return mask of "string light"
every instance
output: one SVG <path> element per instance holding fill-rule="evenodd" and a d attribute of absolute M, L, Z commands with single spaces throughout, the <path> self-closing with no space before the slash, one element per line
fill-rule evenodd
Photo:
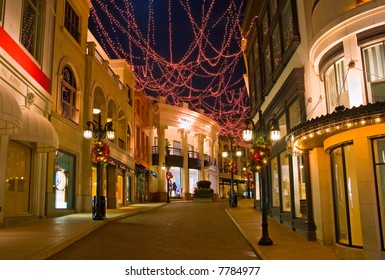
<path fill-rule="evenodd" d="M 138 90 L 143 91 L 150 100 L 157 100 L 159 96 L 166 98 L 167 102 L 176 105 L 180 105 L 184 102 L 189 103 L 190 109 L 195 110 L 203 109 L 206 114 L 218 122 L 222 128 L 221 135 L 230 135 L 235 138 L 240 137 L 244 121 L 248 117 L 249 109 L 249 100 L 243 78 L 244 69 L 241 45 L 242 40 L 241 29 L 241 20 L 244 7 L 244 0 L 196 0 L 192 1 L 180 0 L 169 0 L 163 4 L 153 0 L 119 0 L 104 1 L 100 0 L 91 0 L 90 29 L 101 45 L 111 58 L 124 58 L 131 66 L 136 78 Z"/>

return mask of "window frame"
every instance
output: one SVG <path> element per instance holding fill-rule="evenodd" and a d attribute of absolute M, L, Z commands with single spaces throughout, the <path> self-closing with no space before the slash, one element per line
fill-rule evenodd
<path fill-rule="evenodd" d="M 68 65 L 64 65 L 62 70 L 60 98 L 60 107 L 61 115 L 65 118 L 79 125 L 80 119 L 80 101 L 79 101 L 76 78 L 75 74 L 72 68 Z M 68 69 L 70 75 L 70 81 L 68 82 L 64 77 L 66 69 Z M 64 89 L 67 89 L 69 92 L 69 103 L 64 97 Z M 66 105 L 68 106 L 69 110 L 69 115 L 66 114 L 68 110 L 64 110 Z"/>
<path fill-rule="evenodd" d="M 340 106 L 340 98 L 342 94 L 346 91 L 348 92 L 347 79 L 347 71 L 340 71 L 341 69 L 345 69 L 345 58 L 342 54 L 335 59 L 330 62 L 323 72 L 322 76 L 323 78 L 325 95 L 327 111 L 328 113 L 332 113 L 336 107 Z M 329 82 L 329 77 L 327 74 L 329 70 L 333 70 L 333 79 L 334 79 L 332 83 Z M 332 97 L 328 85 L 333 86 L 333 93 Z M 334 104 L 332 102 L 332 98 L 335 98 L 336 100 Z M 342 77 L 338 74 L 344 73 Z M 341 61 L 342 67 L 339 66 Z M 335 87 L 332 85 L 337 85 Z M 342 81 L 342 86 L 341 84 Z"/>
<path fill-rule="evenodd" d="M 353 147 L 353 157 L 354 155 L 354 146 L 352 141 L 350 141 L 334 146 L 330 151 L 330 164 L 332 187 L 333 197 L 334 213 L 335 235 L 336 241 L 339 245 L 355 248 L 363 248 L 362 231 L 360 231 L 361 235 L 361 244 L 354 244 L 357 239 L 356 235 L 353 236 L 354 228 L 352 221 L 350 212 L 351 208 L 349 204 L 348 186 L 348 182 L 347 173 L 350 172 L 346 169 L 349 168 L 347 163 L 346 150 L 347 147 Z M 341 170 L 343 177 L 339 176 L 339 182 L 343 184 L 342 188 L 343 192 L 343 199 L 344 205 L 341 205 L 341 210 L 344 212 L 340 212 L 339 204 L 337 199 L 339 198 L 336 184 L 336 178 L 334 172 L 335 169 L 333 167 L 336 162 L 333 156 L 335 151 L 340 150 L 341 156 Z M 339 229 L 341 228 L 340 217 L 346 219 L 346 225 L 347 234 L 346 241 L 342 241 L 341 233 Z M 352 166 L 354 167 L 351 174 L 356 174 L 355 172 L 356 166 Z M 360 228 L 362 228 L 362 222 L 360 218 L 359 223 Z M 359 195 L 357 189 L 357 193 L 351 195 L 351 197 Z M 362 210 L 358 209 L 358 213 Z M 339 215 L 342 213 L 344 216 Z M 353 191 L 350 189 L 351 193 Z M 354 223 L 356 226 L 358 225 Z"/>
<path fill-rule="evenodd" d="M 385 161 L 383 158 L 383 162 L 377 162 L 377 154 L 375 153 L 376 149 L 375 141 L 376 142 L 380 140 L 384 140 L 385 142 L 385 135 L 382 135 L 382 136 L 374 138 L 371 139 L 371 145 L 373 162 L 374 178 L 376 193 L 376 200 L 378 212 L 378 216 L 380 233 L 381 239 L 382 251 L 385 251 L 385 210 L 383 214 L 380 209 L 384 209 L 385 201 L 385 194 L 383 198 L 381 195 L 380 188 L 382 187 L 379 183 L 380 179 L 378 173 L 379 173 L 378 168 L 380 166 L 384 166 L 385 168 Z M 378 149 L 378 144 L 377 147 Z M 382 202 L 381 200 L 382 197 Z"/>
<path fill-rule="evenodd" d="M 81 19 L 79 15 L 69 1 L 65 1 L 64 14 L 64 27 L 76 42 L 80 43 L 81 37 L 81 29 L 80 31 L 81 23 Z"/>
<path fill-rule="evenodd" d="M 5 4 L 5 0 L 0 0 L 0 27 L 4 26 L 3 25 L 3 21 L 5 9 L 4 10 Z"/>
<path fill-rule="evenodd" d="M 383 78 L 374 80 L 368 81 L 368 75 L 372 76 L 376 76 L 378 74 L 371 74 L 371 73 L 370 69 L 368 72 L 367 67 L 367 63 L 366 58 L 365 51 L 370 48 L 373 48 L 378 45 L 382 45 L 382 61 L 385 62 L 385 40 L 380 40 L 382 41 L 376 41 L 371 44 L 363 46 L 361 46 L 361 50 L 362 62 L 364 71 L 365 91 L 365 96 L 368 104 L 369 103 L 374 103 L 378 101 L 384 101 L 382 100 L 373 100 L 373 93 L 371 87 L 372 84 L 381 83 L 385 83 L 385 66 L 382 67 L 382 74 Z M 379 65 L 383 65 L 380 62 Z M 383 98 L 385 101 L 385 96 Z"/>
<path fill-rule="evenodd" d="M 44 0 L 37 0 L 37 6 L 35 6 L 32 0 L 23 0 L 22 7 L 22 11 L 20 29 L 20 36 L 19 40 L 21 44 L 34 59 L 39 63 L 41 63 L 43 54 L 44 42 L 44 38 L 45 28 L 44 30 L 45 22 L 45 16 L 46 4 Z M 29 9 L 32 9 L 34 13 L 33 14 L 37 21 L 33 20 L 33 26 L 28 28 L 25 22 L 25 16 Z M 26 40 L 25 36 L 29 34 L 29 39 L 32 39 L 32 41 L 29 45 L 30 40 Z"/>

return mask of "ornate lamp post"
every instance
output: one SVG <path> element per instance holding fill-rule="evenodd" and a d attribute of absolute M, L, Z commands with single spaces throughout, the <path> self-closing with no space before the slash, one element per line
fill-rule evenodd
<path fill-rule="evenodd" d="M 87 128 L 84 132 L 84 138 L 88 140 L 93 137 L 97 143 L 95 144 L 101 147 L 106 147 L 108 148 L 107 144 L 103 143 L 102 139 L 106 138 L 110 140 L 114 140 L 114 131 L 112 128 L 112 121 L 107 122 L 102 128 L 101 121 L 101 114 L 99 109 L 93 109 L 93 114 L 98 114 L 98 123 L 94 123 L 93 121 L 87 121 Z M 93 220 L 102 220 L 106 218 L 105 215 L 105 201 L 102 206 L 101 194 L 102 176 L 102 164 L 105 163 L 104 155 L 100 155 L 96 154 L 94 158 L 97 164 L 97 173 L 96 192 L 96 196 L 94 197 L 93 210 Z M 103 150 L 99 152 L 103 154 Z"/>
<path fill-rule="evenodd" d="M 238 157 L 242 156 L 242 152 L 238 149 L 235 148 L 237 147 L 233 147 L 233 139 L 229 137 L 230 141 L 230 151 L 228 151 L 228 147 L 226 144 L 225 149 L 222 153 L 222 157 L 224 158 L 228 158 L 230 162 L 230 168 L 231 180 L 230 187 L 229 206 L 232 207 L 237 207 L 237 197 L 234 191 L 234 168 L 235 164 L 234 160 L 234 154 Z"/>
<path fill-rule="evenodd" d="M 272 245 L 273 243 L 269 236 L 268 231 L 267 206 L 267 199 L 268 181 L 266 177 L 267 169 L 266 169 L 268 162 L 266 153 L 270 153 L 265 140 L 268 136 L 268 132 L 270 132 L 270 139 L 273 141 L 278 141 L 280 137 L 280 133 L 278 121 L 274 118 L 268 122 L 267 129 L 262 115 L 262 111 L 260 109 L 259 114 L 260 130 L 259 134 L 256 127 L 254 123 L 251 119 L 246 119 L 246 127 L 243 131 L 243 139 L 246 141 L 254 141 L 251 151 L 250 156 L 252 156 L 251 161 L 257 161 L 256 169 L 258 169 L 253 171 L 261 170 L 264 174 L 261 175 L 262 181 L 262 193 L 261 197 L 262 201 L 262 236 L 257 244 L 262 245 Z M 253 148 L 254 147 L 259 151 L 254 151 Z"/>

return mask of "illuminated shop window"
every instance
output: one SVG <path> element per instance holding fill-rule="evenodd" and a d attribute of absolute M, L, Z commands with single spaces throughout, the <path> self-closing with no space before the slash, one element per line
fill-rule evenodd
<path fill-rule="evenodd" d="M 54 186 L 55 202 L 55 209 L 72 209 L 74 204 L 74 192 L 75 170 L 75 157 L 60 151 L 57 151 L 55 157 L 54 183 L 53 186 Z"/>
<path fill-rule="evenodd" d="M 304 172 L 303 157 L 302 155 L 292 155 L 293 173 L 294 200 L 295 206 L 295 217 L 298 218 L 304 218 L 306 215 L 306 192 L 305 179 Z"/>
<path fill-rule="evenodd" d="M 271 183 L 272 189 L 272 206 L 275 207 L 280 207 L 279 186 L 279 178 L 278 161 L 277 157 L 273 157 L 270 162 L 271 174 L 271 179 L 272 185 Z"/>
<path fill-rule="evenodd" d="M 384 246 L 385 238 L 385 137 L 380 139 L 376 139 L 372 142 L 374 154 L 374 159 L 376 183 L 378 202 L 378 207 L 379 211 L 381 228 L 382 246 L 382 250 L 385 250 L 385 244 Z"/>
<path fill-rule="evenodd" d="M 336 237 L 337 242 L 344 245 L 355 247 L 363 247 L 359 197 L 356 172 L 357 169 L 354 157 L 354 148 L 352 144 L 345 144 L 332 150 L 330 156 L 331 154 L 332 170 L 331 168 L 333 189 L 335 215 Z"/>
<path fill-rule="evenodd" d="M 5 212 L 10 212 L 14 213 L 19 212 L 28 212 L 29 208 L 30 188 L 30 181 L 31 151 L 29 148 L 17 143 L 11 141 L 9 144 L 9 147 L 7 159 L 7 165 L 5 185 Z"/>
<path fill-rule="evenodd" d="M 287 152 L 284 152 L 280 154 L 280 158 L 281 178 L 281 186 L 282 192 L 281 190 L 282 210 L 285 212 L 290 212 L 291 210 L 291 192 L 290 185 L 291 187 L 290 180 L 290 179 L 289 156 Z"/>

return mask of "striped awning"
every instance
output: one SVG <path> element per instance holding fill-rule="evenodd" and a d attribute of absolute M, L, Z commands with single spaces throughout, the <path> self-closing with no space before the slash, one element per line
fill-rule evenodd
<path fill-rule="evenodd" d="M 10 135 L 20 133 L 22 129 L 22 115 L 21 110 L 19 105 L 13 96 L 4 89 L 0 89 L 0 135 Z"/>
<path fill-rule="evenodd" d="M 57 132 L 48 119 L 41 115 L 32 111 L 31 112 L 29 108 L 21 107 L 22 116 L 23 128 L 20 134 L 11 135 L 9 139 L 30 142 L 36 146 L 37 152 L 46 152 L 55 151 L 58 149 L 59 143 Z"/>

